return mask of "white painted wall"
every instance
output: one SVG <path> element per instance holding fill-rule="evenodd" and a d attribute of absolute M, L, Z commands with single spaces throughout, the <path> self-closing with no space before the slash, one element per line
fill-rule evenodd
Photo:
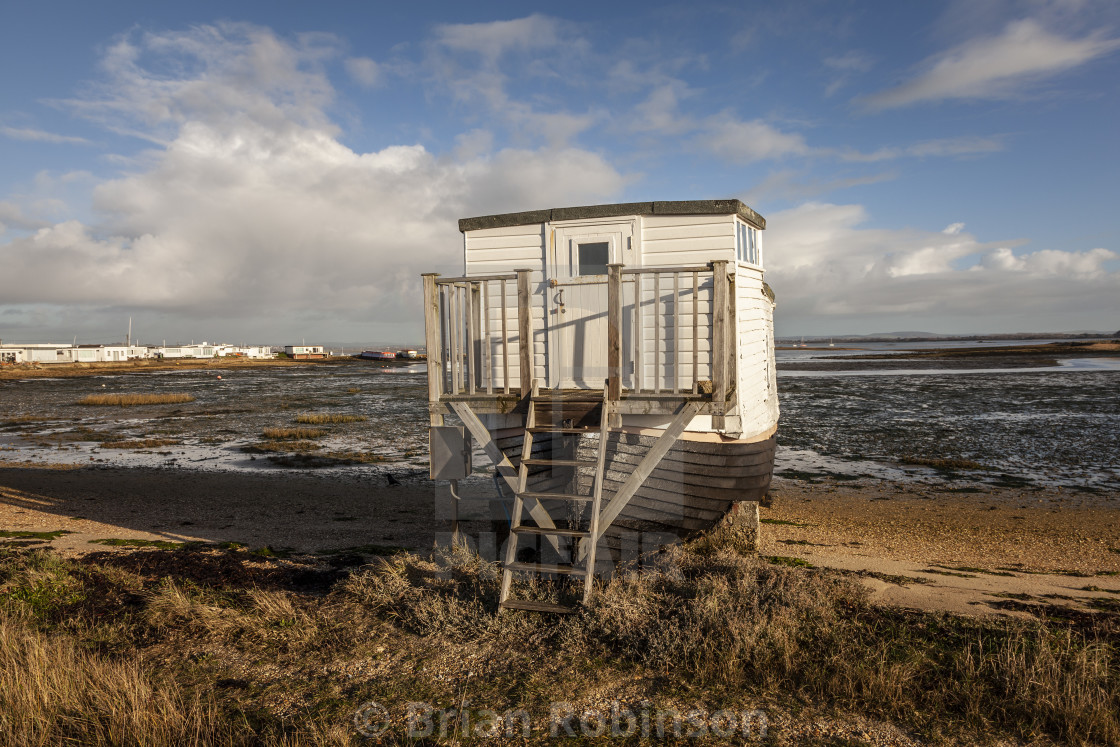
<path fill-rule="evenodd" d="M 641 218 L 640 264 L 644 266 L 677 266 L 703 264 L 715 260 L 735 260 L 735 222 L 733 216 L 680 216 L 652 215 Z"/>
<path fill-rule="evenodd" d="M 728 418 L 728 431 L 748 438 L 770 431 L 778 416 L 773 350 L 773 305 L 762 291 L 762 268 L 736 260 L 737 216 L 728 215 L 646 215 L 594 221 L 607 230 L 612 223 L 633 227 L 630 265 L 649 267 L 699 266 L 715 260 L 727 260 L 734 271 L 736 304 L 733 333 L 736 337 L 737 405 Z M 709 339 L 712 322 L 712 278 L 702 276 L 696 311 L 699 345 L 692 349 L 692 275 L 682 273 L 675 293 L 671 277 L 662 276 L 656 292 L 652 276 L 641 279 L 641 342 L 639 351 L 633 313 L 636 287 L 632 276 L 624 276 L 623 342 L 625 367 L 623 385 L 627 388 L 681 387 L 691 389 L 693 357 L 698 360 L 701 379 L 710 379 L 711 353 Z M 534 330 L 534 377 L 543 382 L 549 381 L 548 332 L 544 326 L 550 312 L 547 282 L 552 270 L 548 263 L 550 247 L 546 240 L 556 228 L 561 233 L 586 220 L 469 231 L 464 236 L 465 276 L 507 274 L 522 268 L 532 268 L 532 306 Z M 496 391 L 503 387 L 501 283 L 487 280 L 491 373 Z M 519 386 L 516 281 L 508 280 L 505 285 L 505 313 L 511 386 Z M 684 330 L 678 343 L 669 330 L 675 313 Z M 690 430 L 710 430 L 710 417 L 697 418 Z M 661 320 L 660 340 L 655 328 L 658 316 Z"/>

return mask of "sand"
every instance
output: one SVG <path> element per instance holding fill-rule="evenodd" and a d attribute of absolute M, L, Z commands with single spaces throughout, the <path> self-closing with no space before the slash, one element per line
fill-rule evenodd
<path fill-rule="evenodd" d="M 776 478 L 770 507 L 763 507 L 759 553 L 858 574 L 880 603 L 974 615 L 1050 614 L 1057 607 L 1083 609 L 1120 600 L 1120 527 L 1116 496 L 993 488 L 982 493 L 941 492 L 926 486 L 890 483 L 855 486 L 832 482 L 814 484 Z M 186 542 L 236 542 L 252 548 L 269 547 L 311 554 L 367 546 L 424 550 L 450 529 L 435 483 L 424 480 L 397 485 L 342 476 L 282 470 L 243 473 L 100 467 L 45 469 L 0 465 L 0 529 L 9 532 L 69 532 L 54 539 L 0 538 L 0 542 L 50 547 L 69 556 L 107 549 L 91 540 L 111 539 Z"/>
<path fill-rule="evenodd" d="M 1043 490 L 987 488 L 977 493 L 940 490 L 925 485 L 890 483 L 854 486 L 827 481 L 815 485 L 778 478 L 773 484 L 771 506 L 761 508 L 761 554 L 798 558 L 814 565 L 860 573 L 878 601 L 917 609 L 950 611 L 961 614 L 1024 614 L 1052 612 L 1050 606 L 1083 609 L 1108 598 L 1120 603 L 1120 568 L 1120 496 Z"/>

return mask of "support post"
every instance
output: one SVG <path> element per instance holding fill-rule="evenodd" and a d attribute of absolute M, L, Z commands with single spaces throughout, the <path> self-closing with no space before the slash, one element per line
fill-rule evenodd
<path fill-rule="evenodd" d="M 712 357 L 713 403 L 712 427 L 717 430 L 725 429 L 725 415 L 728 390 L 727 369 L 728 338 L 730 323 L 728 318 L 729 306 L 729 281 L 726 260 L 712 261 L 713 273 L 713 312 Z"/>
<path fill-rule="evenodd" d="M 520 361 L 520 380 L 521 394 L 523 398 L 529 396 L 532 387 L 534 354 L 533 345 L 533 333 L 530 280 L 532 271 L 528 269 L 516 269 L 517 281 L 518 325 Z"/>
<path fill-rule="evenodd" d="M 607 366 L 608 370 L 607 389 L 607 401 L 612 402 L 619 401 L 621 394 L 621 385 L 622 363 L 621 358 L 622 308 L 622 264 L 607 264 L 608 337 Z"/>
<path fill-rule="evenodd" d="M 425 332 L 428 376 L 428 397 L 430 405 L 438 403 L 442 394 L 442 385 L 444 375 L 440 334 L 440 306 L 436 280 L 438 273 L 422 273 L 423 283 Z M 430 408 L 430 426 L 443 426 L 444 416 Z"/>

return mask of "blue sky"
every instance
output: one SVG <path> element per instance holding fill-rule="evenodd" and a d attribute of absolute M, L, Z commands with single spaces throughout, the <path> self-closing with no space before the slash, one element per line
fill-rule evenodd
<path fill-rule="evenodd" d="M 778 294 L 777 331 L 784 335 L 833 335 L 911 329 L 951 333 L 1120 328 L 1120 231 L 1113 204 L 1120 195 L 1120 5 L 1112 1 L 615 4 L 436 4 L 46 2 L 0 4 L 0 339 L 115 339 L 132 316 L 142 341 L 169 339 L 408 341 L 419 337 L 418 273 L 458 271 L 461 242 L 454 221 L 468 215 L 600 202 L 739 197 L 766 216 L 767 278 Z"/>

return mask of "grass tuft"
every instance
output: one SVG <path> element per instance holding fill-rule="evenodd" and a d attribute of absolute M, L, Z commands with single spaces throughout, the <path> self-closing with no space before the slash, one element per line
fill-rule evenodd
<path fill-rule="evenodd" d="M 166 404 L 180 404 L 194 401 L 195 397 L 188 394 L 98 394 L 87 396 L 78 402 L 79 405 L 102 406 L 132 406 Z"/>
<path fill-rule="evenodd" d="M 328 431 L 319 428 L 283 427 L 265 428 L 262 434 L 264 438 L 272 440 L 299 440 L 317 438 L 324 436 Z"/>
<path fill-rule="evenodd" d="M 67 530 L 44 531 L 40 532 L 23 530 L 0 530 L 0 537 L 4 538 L 23 539 L 36 539 L 48 541 L 73 533 Z"/>
<path fill-rule="evenodd" d="M 302 424 L 336 424 L 358 422 L 363 422 L 367 420 L 366 416 L 362 415 L 323 413 L 304 413 L 296 416 L 295 421 Z"/>

